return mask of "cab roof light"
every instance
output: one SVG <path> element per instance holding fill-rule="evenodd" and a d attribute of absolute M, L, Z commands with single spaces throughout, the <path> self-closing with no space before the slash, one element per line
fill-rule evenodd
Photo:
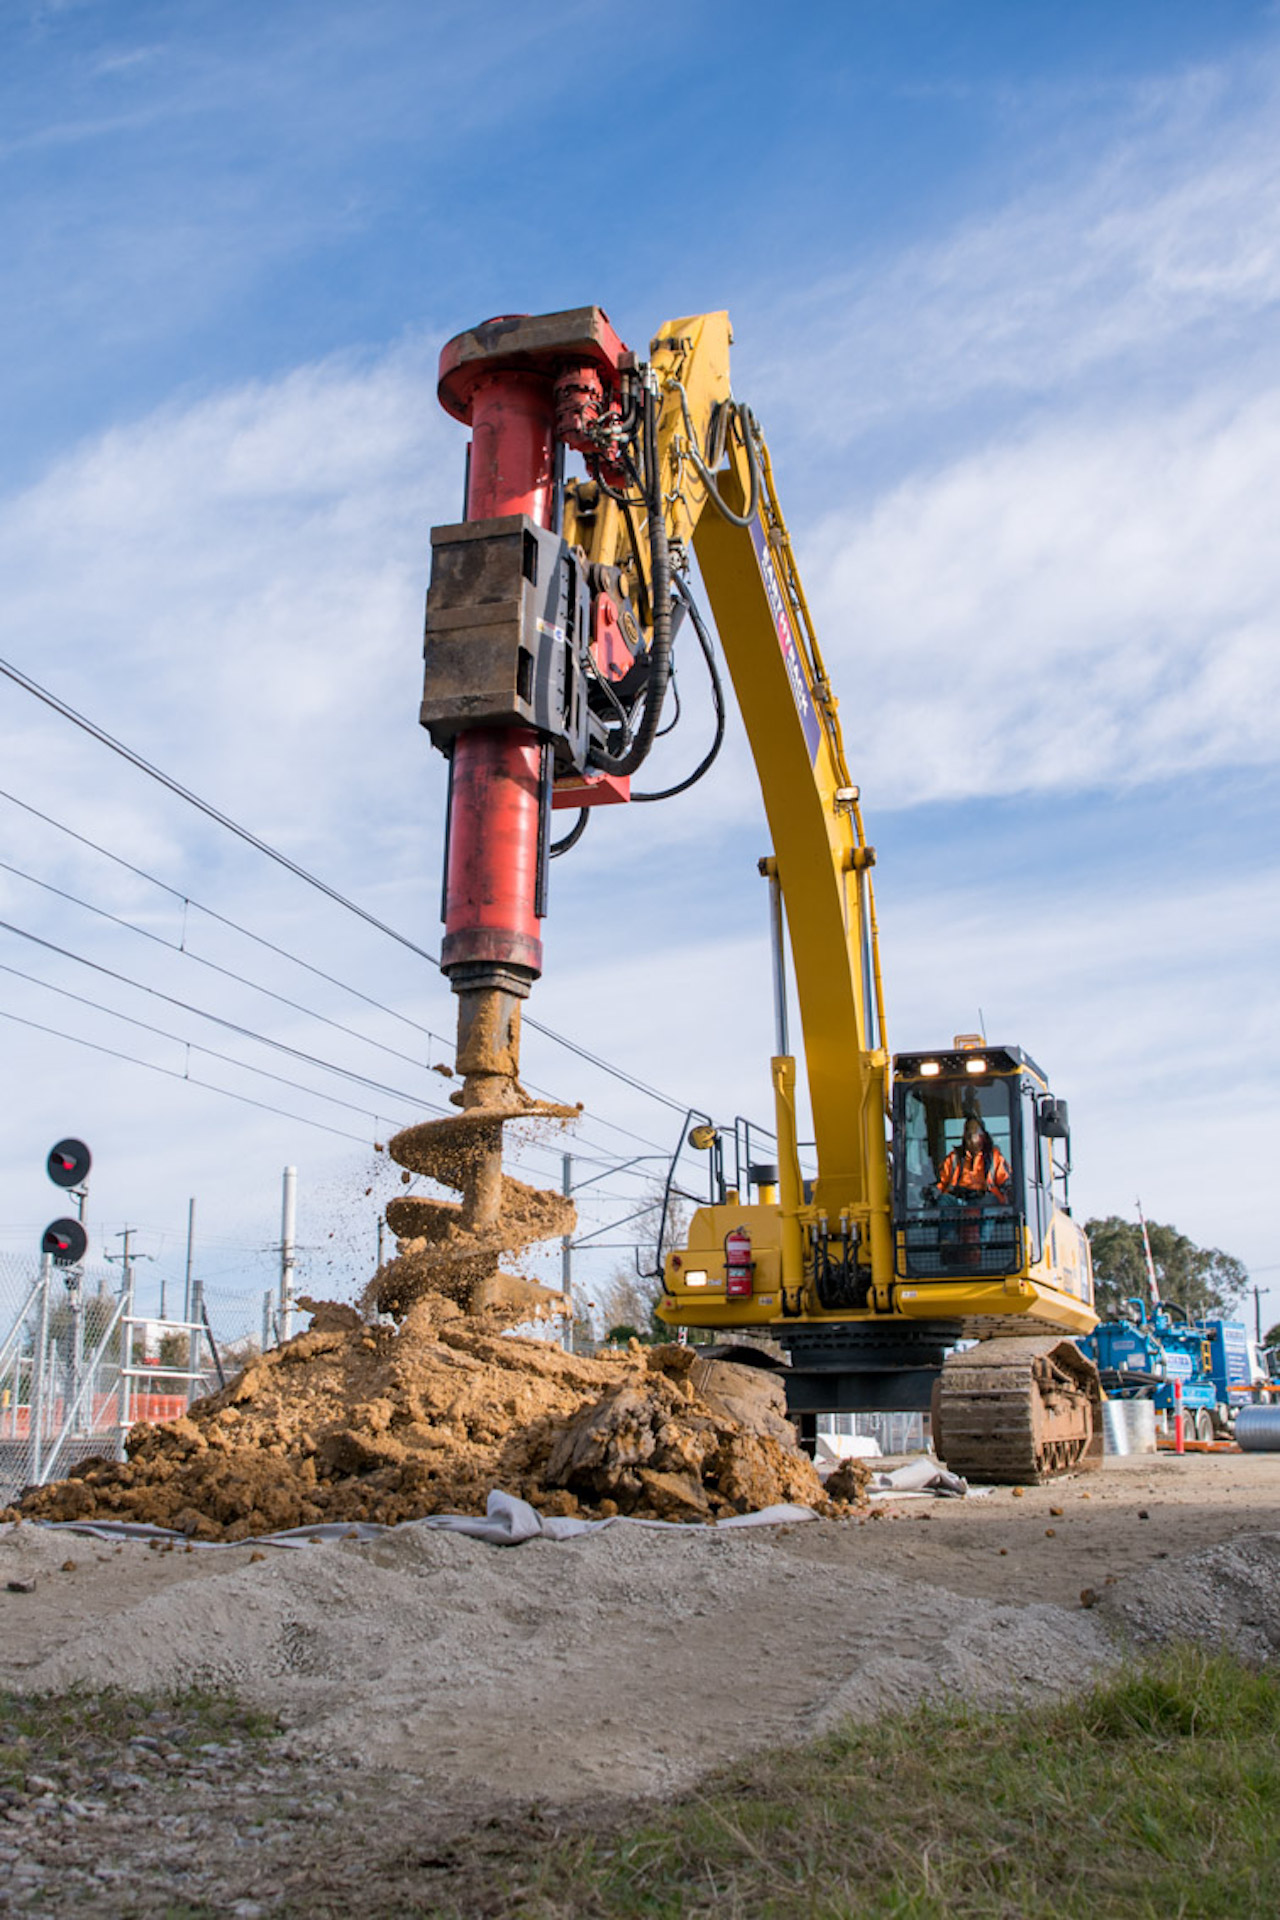
<path fill-rule="evenodd" d="M 966 1071 L 971 1074 L 981 1074 L 987 1072 L 987 1061 L 981 1057 L 966 1058 L 965 1065 Z"/>
<path fill-rule="evenodd" d="M 941 1071 L 941 1064 L 934 1059 L 920 1062 L 919 1071 L 922 1077 L 937 1077 Z"/>

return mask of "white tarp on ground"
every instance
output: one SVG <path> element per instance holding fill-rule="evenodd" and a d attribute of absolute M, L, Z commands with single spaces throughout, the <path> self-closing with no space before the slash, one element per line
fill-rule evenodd
<path fill-rule="evenodd" d="M 334 1541 L 370 1541 L 390 1533 L 419 1528 L 456 1532 L 496 1545 L 513 1546 L 534 1538 L 565 1540 L 617 1526 L 655 1528 L 677 1535 L 764 1525 L 794 1524 L 819 1518 L 812 1508 L 787 1503 L 724 1519 L 713 1526 L 620 1516 L 594 1520 L 563 1516 L 544 1516 L 523 1500 L 494 1489 L 488 1494 L 486 1515 L 440 1514 L 406 1522 L 395 1528 L 364 1521 L 319 1524 L 227 1542 L 190 1541 L 181 1532 L 143 1523 L 91 1519 L 59 1522 L 20 1522 L 102 1539 L 171 1542 L 206 1550 L 265 1545 L 293 1548 Z"/>
<path fill-rule="evenodd" d="M 953 1498 L 988 1494 L 991 1488 L 971 1488 L 963 1477 L 952 1472 L 930 1455 L 921 1455 L 895 1469 L 877 1472 L 873 1470 L 867 1490 L 870 1499 L 886 1499 L 905 1496 Z"/>
<path fill-rule="evenodd" d="M 100 1539 L 174 1542 L 203 1549 L 264 1545 L 298 1547 L 333 1541 L 370 1541 L 388 1533 L 414 1527 L 456 1532 L 496 1545 L 511 1546 L 536 1538 L 565 1541 L 612 1527 L 642 1527 L 683 1534 L 798 1523 L 819 1518 L 811 1507 L 785 1503 L 724 1519 L 710 1525 L 617 1516 L 595 1520 L 539 1514 L 529 1503 L 496 1489 L 488 1494 L 486 1515 L 438 1514 L 403 1523 L 399 1529 L 364 1521 L 320 1524 L 228 1542 L 189 1541 L 180 1532 L 142 1523 L 93 1520 L 33 1523 Z M 925 1455 L 903 1467 L 874 1475 L 868 1491 L 872 1499 L 908 1497 L 962 1497 L 973 1492 L 964 1480 Z"/>

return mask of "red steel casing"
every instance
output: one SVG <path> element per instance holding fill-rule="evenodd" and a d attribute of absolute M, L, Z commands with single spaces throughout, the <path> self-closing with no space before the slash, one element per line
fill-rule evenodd
<path fill-rule="evenodd" d="M 540 788 L 542 752 L 537 732 L 528 727 L 488 727 L 461 733 L 455 741 L 450 770 L 449 835 L 441 967 L 490 964 L 521 968 L 535 978 L 541 972 L 542 948 L 536 905 L 541 807 Z M 513 371 L 480 376 L 469 393 L 473 436 L 467 498 L 467 518 L 484 519 L 525 512 L 544 526 L 550 524 L 554 467 L 554 410 L 552 384 L 547 376 Z"/>
<path fill-rule="evenodd" d="M 524 513 L 544 527 L 552 524 L 558 381 L 563 412 L 576 371 L 584 393 L 593 399 L 602 377 L 615 379 L 626 350 L 599 308 L 545 316 L 502 316 L 448 342 L 440 355 L 439 396 L 444 408 L 472 428 L 466 518 L 486 519 Z M 452 753 L 442 968 L 498 966 L 518 968 L 534 978 L 541 972 L 542 949 L 536 908 L 542 811 L 543 746 L 535 730 L 525 727 L 480 727 L 458 734 Z"/>
<path fill-rule="evenodd" d="M 541 972 L 542 950 L 535 907 L 540 833 L 542 744 L 530 728 L 496 727 L 463 731 L 454 743 L 450 775 L 448 862 L 445 893 L 445 935 L 440 962 L 447 973 L 454 965 L 488 964 L 522 968 L 534 977 Z"/>

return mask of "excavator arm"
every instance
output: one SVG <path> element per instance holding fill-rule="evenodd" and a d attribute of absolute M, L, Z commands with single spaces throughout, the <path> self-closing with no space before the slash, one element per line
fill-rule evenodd
<path fill-rule="evenodd" d="M 806 1201 L 796 1138 L 795 1060 L 787 1043 L 786 995 L 778 976 L 778 1044 L 772 1064 L 779 1151 L 782 1286 L 795 1291 L 803 1283 L 803 1215 L 817 1210 L 858 1238 L 862 1262 L 887 1300 L 892 1268 L 886 1121 L 887 1066 L 869 848 L 844 750 L 837 713 L 776 491 L 768 448 L 751 412 L 733 402 L 729 381 L 730 320 L 724 312 L 668 320 L 652 341 L 645 377 L 657 416 L 655 436 L 666 547 L 678 572 L 696 555 L 761 784 L 774 851 L 761 862 L 772 893 L 776 959 L 781 962 L 783 920 L 789 928 L 818 1162 L 817 1182 Z M 652 576 L 651 519 L 643 518 L 641 504 L 589 480 L 568 489 L 565 537 L 580 544 L 592 565 L 618 568 L 627 584 Z"/>

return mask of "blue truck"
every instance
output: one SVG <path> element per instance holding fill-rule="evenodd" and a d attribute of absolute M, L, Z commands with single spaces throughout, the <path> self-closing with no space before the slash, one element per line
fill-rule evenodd
<path fill-rule="evenodd" d="M 1144 1398 L 1153 1400 L 1157 1413 L 1172 1418 L 1176 1405 L 1175 1382 L 1180 1383 L 1186 1437 L 1207 1441 L 1230 1433 L 1236 1410 L 1267 1388 L 1267 1370 L 1243 1323 L 1214 1316 L 1193 1320 L 1178 1306 L 1164 1302 L 1149 1310 L 1141 1299 L 1128 1300 L 1129 1315 L 1100 1323 L 1091 1335 L 1079 1339 L 1077 1345 L 1097 1365 L 1104 1391 L 1112 1398 Z"/>

